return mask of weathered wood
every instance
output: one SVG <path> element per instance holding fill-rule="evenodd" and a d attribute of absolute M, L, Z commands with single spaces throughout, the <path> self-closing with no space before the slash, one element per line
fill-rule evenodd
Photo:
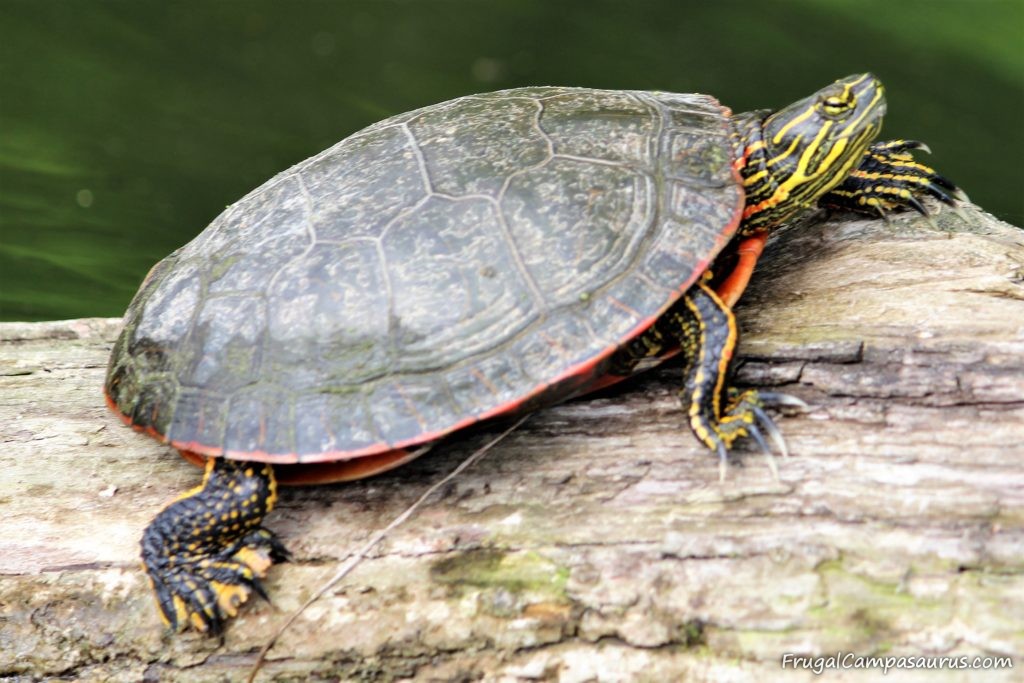
<path fill-rule="evenodd" d="M 795 458 L 779 462 L 779 483 L 752 449 L 719 485 L 716 463 L 685 430 L 676 399 L 679 367 L 662 368 L 604 395 L 540 412 L 394 534 L 342 584 L 310 609 L 274 648 L 260 680 L 348 679 L 371 680 L 770 680 L 779 678 L 782 653 L 1007 655 L 1024 661 L 1024 232 L 968 210 L 968 222 L 945 210 L 934 224 L 906 214 L 890 222 L 843 220 L 794 228 L 776 237 L 739 311 L 744 329 L 742 380 L 801 396 L 812 409 L 779 420 Z M 157 443 L 123 426 L 104 406 L 99 388 L 117 320 L 83 320 L 0 326 L 0 677 L 124 680 L 240 680 L 264 639 L 356 548 L 487 437 L 473 433 L 396 472 L 355 484 L 286 491 L 269 522 L 295 554 L 295 562 L 274 568 L 267 583 L 275 605 L 250 604 L 219 641 L 192 634 L 165 637 L 136 558 L 139 533 L 160 505 L 197 481 L 201 473 Z M 890 672 L 893 680 L 975 680 L 969 671 Z M 1012 680 L 1019 670 L 981 671 L 990 680 Z M 877 672 L 843 672 L 852 680 L 874 679 Z M 804 670 L 786 680 L 815 679 Z"/>

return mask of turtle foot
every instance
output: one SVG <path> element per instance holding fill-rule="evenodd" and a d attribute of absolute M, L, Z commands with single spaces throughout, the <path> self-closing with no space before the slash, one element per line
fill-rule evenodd
<path fill-rule="evenodd" d="M 920 200 L 924 197 L 930 196 L 952 207 L 957 207 L 957 201 L 964 201 L 968 198 L 956 185 L 930 167 L 915 161 L 911 152 L 915 150 L 931 152 L 925 143 L 911 140 L 893 140 L 873 143 L 867 150 L 859 166 L 839 185 L 824 196 L 821 201 L 823 207 L 836 210 L 849 210 L 865 213 L 885 216 L 888 211 L 911 208 L 926 216 L 928 212 Z"/>
<path fill-rule="evenodd" d="M 779 474 L 772 451 L 765 437 L 766 433 L 783 457 L 788 458 L 789 452 L 786 442 L 771 416 L 764 409 L 767 400 L 757 391 L 752 389 L 741 392 L 731 389 L 729 392 L 730 400 L 717 423 L 705 416 L 704 432 L 710 437 L 702 440 L 717 453 L 719 460 L 719 481 L 724 482 L 728 466 L 728 453 L 736 440 L 742 437 L 750 437 L 756 442 L 764 454 L 774 479 L 779 482 Z M 770 403 L 778 403 L 779 397 L 794 398 L 780 394 L 770 394 L 771 399 Z"/>
<path fill-rule="evenodd" d="M 259 581 L 274 562 L 288 560 L 288 553 L 272 532 L 259 525 L 263 517 L 273 506 L 275 488 L 272 469 L 268 466 L 215 459 L 208 463 L 203 485 L 164 508 L 147 528 L 142 538 L 142 561 L 152 585 L 163 620 L 171 629 L 178 631 L 190 626 L 203 633 L 220 634 L 226 619 L 237 615 L 239 608 L 254 594 L 268 598 Z"/>

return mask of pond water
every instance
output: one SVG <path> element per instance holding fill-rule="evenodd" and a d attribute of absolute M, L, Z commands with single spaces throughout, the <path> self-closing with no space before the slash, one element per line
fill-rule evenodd
<path fill-rule="evenodd" d="M 1024 155 L 1024 4 L 1018 0 L 821 0 L 693 2 L 505 0 L 494 1 L 236 2 L 113 2 L 5 0 L 0 6 L 0 321 L 120 315 L 150 265 L 197 234 L 222 208 L 279 171 L 388 115 L 464 94 L 536 83 L 712 93 L 735 110 L 783 106 L 846 74 L 871 70 L 886 83 L 890 104 L 883 136 L 925 139 L 935 153 L 928 159 L 991 212 L 1019 226 L 1024 222 L 1020 160 Z"/>

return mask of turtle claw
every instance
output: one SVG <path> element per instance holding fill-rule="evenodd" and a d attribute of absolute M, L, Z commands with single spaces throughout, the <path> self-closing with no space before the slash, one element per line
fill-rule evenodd
<path fill-rule="evenodd" d="M 952 209 L 957 216 L 964 222 L 969 222 L 970 219 L 967 213 L 964 211 L 962 206 L 956 205 Z M 968 199 L 963 201 L 969 201 Z"/>
<path fill-rule="evenodd" d="M 932 152 L 930 148 L 926 143 L 919 141 L 907 141 L 911 145 L 907 148 L 922 151 L 930 155 Z"/>
<path fill-rule="evenodd" d="M 776 482 L 780 481 L 779 472 L 772 452 L 756 424 L 752 424 L 748 426 L 748 431 L 751 437 L 757 442 L 765 456 L 773 477 Z M 763 412 L 759 410 L 754 412 L 758 414 L 760 420 L 768 417 Z M 783 451 L 784 455 L 788 458 L 788 453 Z M 775 429 L 773 423 L 771 428 Z"/>
<path fill-rule="evenodd" d="M 752 410 L 756 416 L 761 425 L 768 434 L 784 459 L 789 459 L 789 452 L 784 438 L 772 419 L 761 407 L 755 406 Z M 761 437 L 762 446 L 764 449 L 763 437 Z"/>
<path fill-rule="evenodd" d="M 925 188 L 927 194 L 950 206 L 956 206 L 956 188 L 948 188 L 937 182 L 932 183 Z M 906 203 L 910 203 L 908 200 Z"/>
<path fill-rule="evenodd" d="M 270 597 L 263 587 L 262 583 L 259 579 L 254 577 L 250 583 L 250 585 L 256 595 L 268 604 L 272 604 Z"/>
<path fill-rule="evenodd" d="M 750 436 L 758 445 L 767 458 L 769 467 L 775 480 L 781 481 L 773 453 L 765 434 L 769 437 L 783 458 L 789 458 L 789 451 L 784 438 L 772 419 L 764 409 L 765 403 L 796 406 L 808 409 L 808 404 L 799 399 L 785 394 L 768 392 L 761 394 L 754 390 L 748 390 L 741 393 L 730 389 L 730 404 L 723 417 L 707 431 L 708 437 L 704 442 L 717 453 L 719 462 L 719 481 L 724 483 L 728 462 L 728 451 L 738 437 Z"/>
<path fill-rule="evenodd" d="M 921 215 L 926 217 L 930 217 L 929 213 L 921 202 L 917 198 L 911 195 L 907 199 L 907 204 Z"/>
<path fill-rule="evenodd" d="M 141 544 L 143 565 L 154 589 L 162 618 L 169 628 L 177 632 L 188 627 L 207 634 L 218 635 L 228 619 L 237 615 L 241 606 L 254 594 L 270 601 L 260 581 L 274 562 L 287 560 L 290 555 L 274 534 L 259 524 L 276 499 L 276 485 L 270 468 L 216 458 L 208 463 L 203 486 L 165 507 L 146 528 Z"/>
<path fill-rule="evenodd" d="M 908 152 L 912 150 L 917 151 L 922 151 L 928 154 L 932 153 L 931 149 L 926 143 L 916 140 L 899 139 L 878 143 L 872 147 L 877 151 L 886 151 L 894 155 L 901 155 L 907 159 L 911 158 Z"/>
<path fill-rule="evenodd" d="M 797 407 L 806 410 L 810 410 L 810 405 L 797 397 L 792 395 L 778 392 L 762 392 L 758 391 L 758 397 L 763 404 L 771 406 L 786 406 Z"/>

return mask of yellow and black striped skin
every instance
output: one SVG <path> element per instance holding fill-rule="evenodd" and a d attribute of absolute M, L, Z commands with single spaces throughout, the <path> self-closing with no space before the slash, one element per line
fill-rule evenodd
<path fill-rule="evenodd" d="M 711 274 L 707 275 L 645 333 L 632 341 L 613 358 L 611 369 L 612 374 L 629 375 L 642 358 L 663 355 L 667 350 L 678 348 L 685 361 L 684 382 L 680 394 L 690 427 L 697 438 L 724 461 L 735 440 L 741 437 L 754 435 L 761 441 L 759 424 L 771 433 L 775 428 L 773 422 L 762 410 L 763 404 L 755 390 L 729 391 L 726 384 L 738 338 L 738 331 L 734 314 L 710 286 Z"/>
<path fill-rule="evenodd" d="M 772 114 L 763 109 L 734 116 L 736 164 L 744 179 L 746 206 L 740 233 L 746 235 L 773 228 L 815 207 L 883 215 L 887 211 L 909 208 L 926 213 L 918 197 L 929 195 L 951 206 L 965 195 L 949 180 L 913 158 L 911 150 L 929 150 L 925 144 L 911 140 L 896 140 L 871 143 L 880 131 L 885 108 L 884 87 L 871 73 L 843 78 L 807 98 Z"/>
<path fill-rule="evenodd" d="M 142 541 L 142 561 L 153 587 L 163 621 L 175 631 L 188 625 L 202 632 L 219 633 L 226 618 L 236 615 L 239 606 L 254 592 L 266 598 L 259 582 L 272 562 L 287 559 L 287 551 L 271 532 L 259 525 L 263 518 L 274 506 L 277 496 L 272 466 L 264 463 L 236 461 L 224 458 L 210 458 L 207 463 L 203 483 L 166 506 L 146 528 Z"/>
<path fill-rule="evenodd" d="M 700 283 L 684 298 L 685 314 L 678 315 L 677 322 L 682 332 L 680 339 L 688 359 L 683 388 L 679 394 L 687 406 L 688 421 L 693 432 L 708 448 L 719 453 L 731 447 L 736 438 L 750 435 L 756 424 L 758 415 L 750 408 L 762 405 L 755 390 L 740 393 L 726 404 L 725 384 L 738 338 L 736 322 L 732 312 L 706 284 Z"/>
<path fill-rule="evenodd" d="M 951 205 L 963 193 L 928 166 L 915 162 L 909 150 L 927 148 L 920 142 L 898 140 L 871 144 L 881 128 L 881 118 L 885 111 L 884 87 L 870 73 L 847 77 L 774 114 L 762 109 L 733 117 L 735 164 L 743 178 L 747 201 L 738 235 L 749 236 L 770 230 L 815 207 L 877 213 L 907 207 L 926 212 L 917 197 L 929 195 Z M 685 359 L 684 386 L 680 394 L 693 433 L 724 462 L 736 438 L 752 435 L 765 449 L 759 426 L 771 434 L 776 428 L 763 409 L 762 399 L 754 389 L 741 392 L 726 388 L 732 357 L 739 337 L 732 311 L 708 284 L 716 279 L 710 273 L 646 333 L 629 343 L 613 361 L 612 372 L 628 374 L 642 358 L 663 355 L 667 349 L 678 347 Z M 713 268 L 727 260 L 727 251 Z"/>
<path fill-rule="evenodd" d="M 862 74 L 841 79 L 811 96 L 774 113 L 755 111 L 734 117 L 737 164 L 743 176 L 747 202 L 740 233 L 750 234 L 758 230 L 773 228 L 816 206 L 821 198 L 842 182 L 859 166 L 868 147 L 880 130 L 886 104 L 883 85 L 871 74 Z"/>
<path fill-rule="evenodd" d="M 872 144 L 865 152 L 860 164 L 839 185 L 822 197 L 820 205 L 831 210 L 846 210 L 884 215 L 888 211 L 910 207 L 923 214 L 928 214 L 916 195 L 929 195 L 951 206 L 955 206 L 955 199 L 963 199 L 963 193 L 950 181 L 936 172 L 933 168 L 914 160 L 910 150 L 920 149 L 927 150 L 927 146 L 920 142 L 911 140 L 892 140 Z"/>

